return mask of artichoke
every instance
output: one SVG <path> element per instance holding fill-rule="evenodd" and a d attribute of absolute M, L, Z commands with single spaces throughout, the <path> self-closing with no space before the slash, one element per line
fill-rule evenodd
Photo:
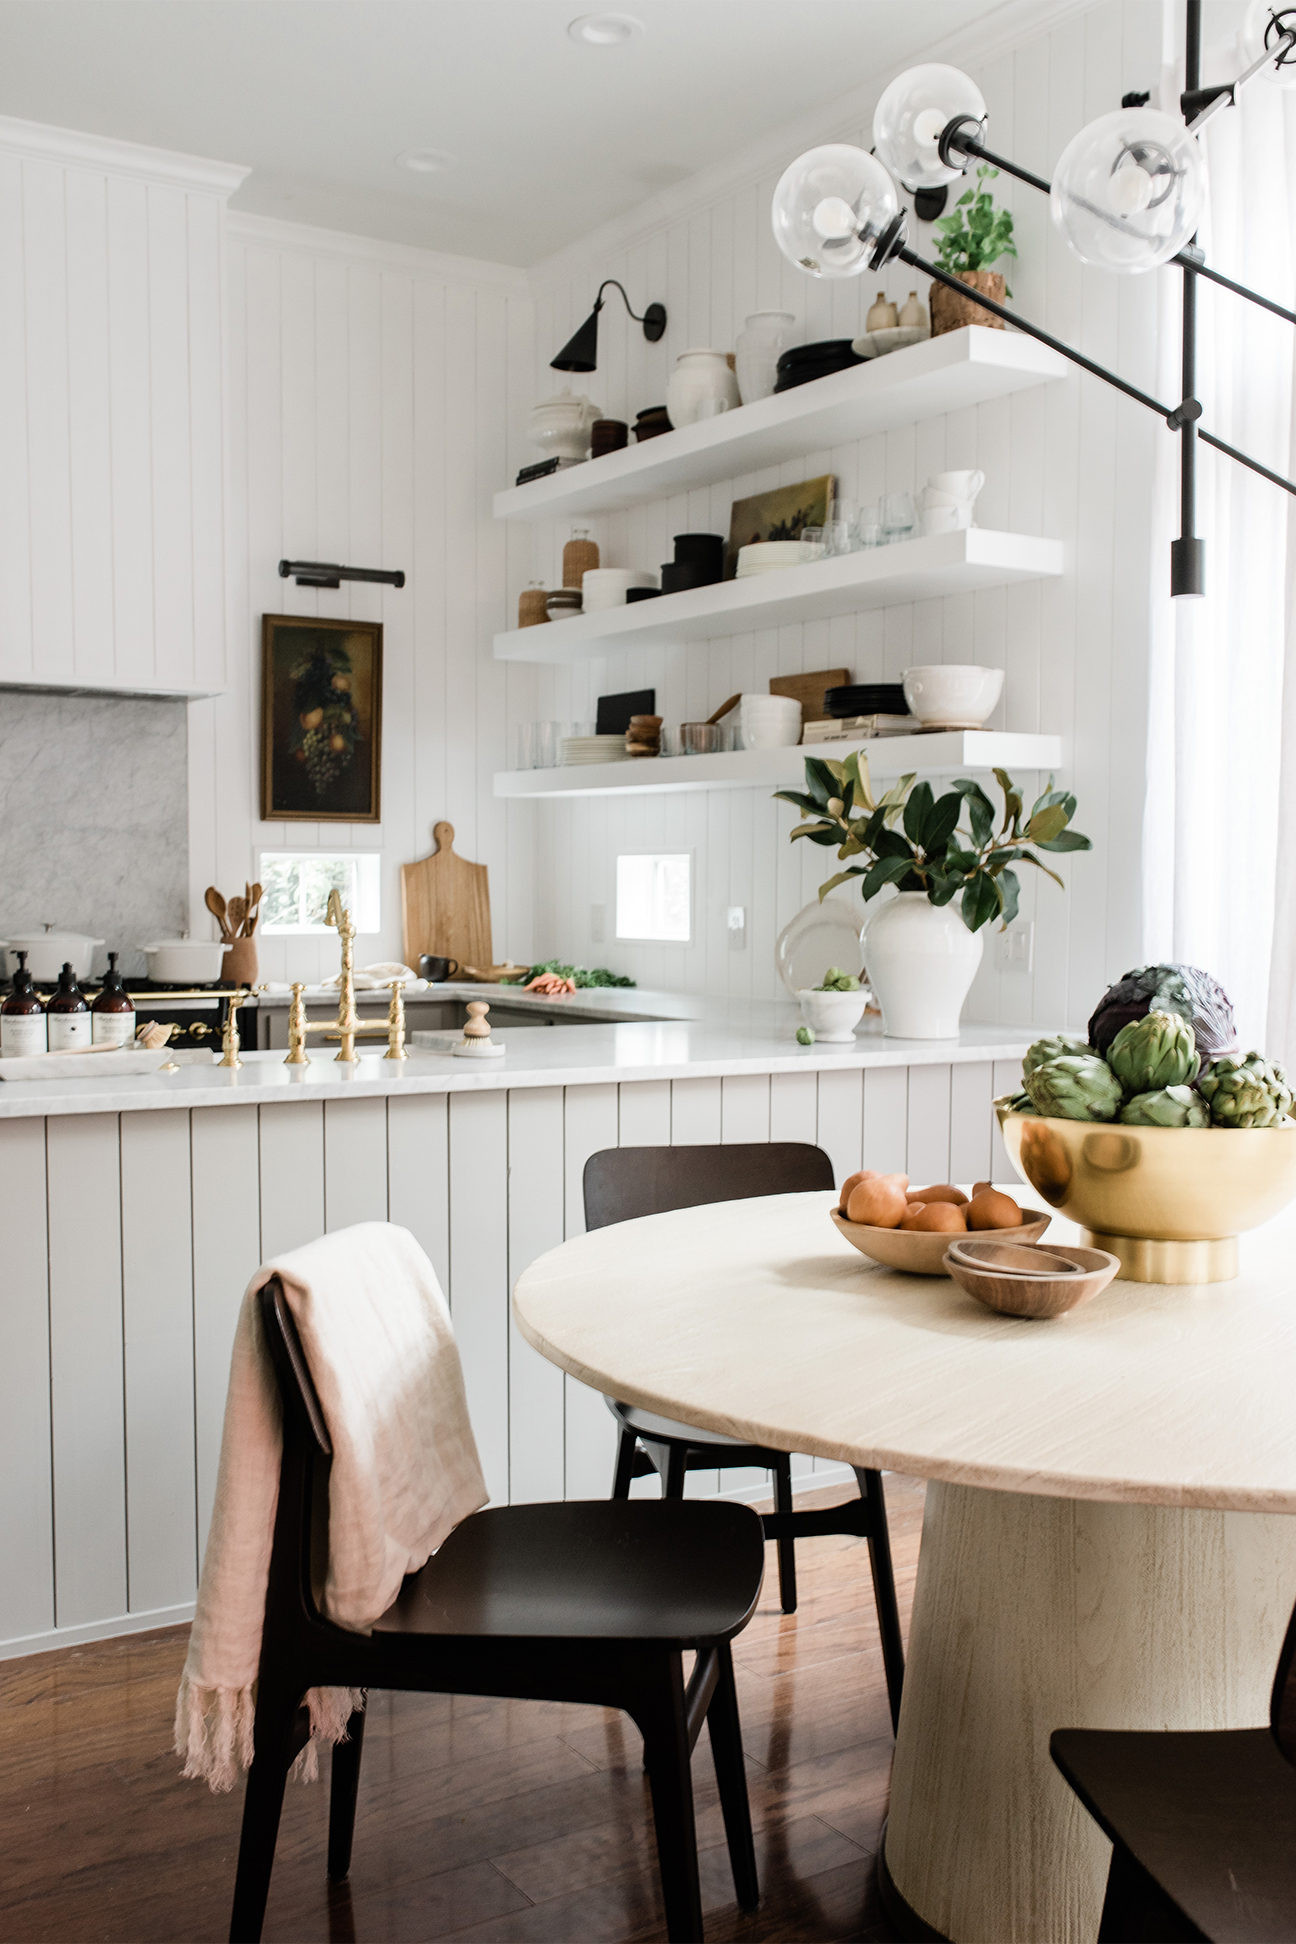
<path fill-rule="evenodd" d="M 1107 1061 L 1129 1095 L 1140 1095 L 1148 1092 L 1183 1086 L 1194 1078 L 1199 1068 L 1194 1031 L 1189 1021 L 1177 1013 L 1152 1009 L 1141 1019 L 1131 1021 L 1121 1028 L 1107 1048 Z"/>
<path fill-rule="evenodd" d="M 1105 1056 L 1120 1028 L 1154 1010 L 1176 1013 L 1193 1025 L 1198 1053 L 1206 1060 L 1236 1050 L 1236 1037 L 1231 1004 L 1225 992 L 1209 974 L 1189 965 L 1170 963 L 1133 969 L 1108 990 L 1089 1021 L 1089 1041 L 1094 1050 Z"/>
<path fill-rule="evenodd" d="M 1141 1092 L 1126 1103 L 1118 1116 L 1123 1124 L 1175 1128 L 1204 1128 L 1210 1125 L 1210 1115 L 1204 1101 L 1194 1089 L 1185 1085 L 1176 1084 L 1156 1090 Z"/>
<path fill-rule="evenodd" d="M 1025 1088 L 1040 1115 L 1078 1120 L 1108 1121 L 1114 1119 L 1121 1105 L 1122 1089 L 1119 1081 L 1103 1059 L 1091 1053 L 1057 1057 L 1044 1063 L 1025 1077 Z"/>
<path fill-rule="evenodd" d="M 1059 1034 L 1038 1040 L 1031 1045 L 1023 1061 L 1023 1076 L 1028 1075 L 1039 1066 L 1055 1058 L 1087 1054 L 1092 1051 L 1087 1042 L 1075 1036 L 1064 1034 Z"/>
<path fill-rule="evenodd" d="M 1292 1095 L 1281 1068 L 1266 1061 L 1261 1053 L 1252 1050 L 1244 1057 L 1227 1055 L 1214 1061 L 1199 1078 L 1199 1090 L 1208 1105 L 1213 1125 L 1226 1128 L 1270 1127 L 1286 1117 L 1292 1105 Z"/>
<path fill-rule="evenodd" d="M 1036 1115 L 1038 1112 L 1027 1093 L 1022 1091 L 1006 1099 L 1006 1104 L 1008 1111 L 1020 1114 Z"/>

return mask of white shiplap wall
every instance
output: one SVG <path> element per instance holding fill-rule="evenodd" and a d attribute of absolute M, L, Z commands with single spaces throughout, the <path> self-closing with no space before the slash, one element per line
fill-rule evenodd
<path fill-rule="evenodd" d="M 336 845 L 383 852 L 383 931 L 359 941 L 360 962 L 402 957 L 398 865 L 430 851 L 432 822 L 450 819 L 460 854 L 489 864 L 495 952 L 522 958 L 532 949 L 531 806 L 506 806 L 491 795 L 491 773 L 504 764 L 508 682 L 530 714 L 527 677 L 518 682 L 490 658 L 490 635 L 504 624 L 512 536 L 490 518 L 490 494 L 520 462 L 518 425 L 531 398 L 532 309 L 521 271 L 231 214 L 227 234 L 227 308 L 229 343 L 229 668 L 226 694 L 190 708 L 193 928 L 207 932 L 202 887 L 241 890 L 261 848 Z M 259 822 L 260 617 L 268 612 L 381 620 L 385 628 L 381 825 Z M 404 590 L 352 583 L 335 592 L 301 589 L 277 576 L 281 556 L 405 570 Z M 262 940 L 262 976 L 312 978 L 336 970 L 336 940 Z"/>
<path fill-rule="evenodd" d="M 920 486 L 933 470 L 981 465 L 988 482 L 977 511 L 980 524 L 1061 538 L 1068 543 L 1068 569 L 1060 580 L 538 672 L 540 718 L 587 719 L 599 693 L 655 684 L 659 711 L 670 721 L 703 717 L 733 690 L 764 689 L 771 674 L 845 665 L 858 680 L 894 679 L 911 663 L 979 661 L 1008 670 L 997 725 L 1064 735 L 1063 777 L 1080 798 L 1076 824 L 1095 839 L 1096 855 L 1063 863 L 1066 895 L 1024 868 L 1023 918 L 1037 920 L 1033 972 L 996 973 L 990 942 L 967 1009 L 975 1018 L 1050 1025 L 1083 1020 L 1106 983 L 1139 958 L 1139 840 L 1142 804 L 1150 498 L 1155 440 L 1168 436 L 1152 416 L 1094 379 L 1080 377 L 592 523 L 605 564 L 654 567 L 671 556 L 671 535 L 688 529 L 727 532 L 731 498 L 831 470 L 851 497 Z M 775 936 L 827 874 L 822 853 L 786 842 L 796 813 L 755 791 L 540 805 L 537 834 L 537 948 L 610 963 L 653 985 L 773 997 Z M 691 345 L 731 346 L 747 312 L 780 306 L 799 316 L 805 340 L 854 335 L 880 284 L 899 302 L 917 279 L 904 266 L 836 285 L 800 276 L 777 252 L 769 228 L 769 203 L 780 172 L 803 146 L 836 139 L 871 146 L 871 105 L 889 75 L 849 104 L 649 206 L 533 272 L 536 318 L 535 398 L 566 381 L 546 363 L 582 318 L 602 277 L 621 278 L 635 306 L 662 299 L 670 316 L 664 342 L 649 346 L 612 297 L 601 318 L 599 372 L 575 383 L 615 418 L 660 401 L 677 352 Z M 1141 0 L 1104 0 L 1104 4 L 1017 10 L 1019 40 L 984 57 L 984 38 L 927 53 L 968 67 L 988 99 L 991 145 L 1046 175 L 1070 136 L 1132 88 L 1154 87 L 1160 64 L 1160 9 Z M 1022 312 L 1148 389 L 1154 384 L 1155 278 L 1118 280 L 1084 268 L 1053 229 L 1045 197 L 1001 177 L 994 190 L 1014 210 L 1020 257 L 1008 277 Z M 591 937 L 591 907 L 604 906 L 610 940 L 617 851 L 690 848 L 696 856 L 695 942 L 688 946 L 598 945 Z M 510 561 L 510 602 L 532 572 L 554 579 L 566 528 L 538 526 Z M 747 907 L 747 948 L 732 951 L 725 923 L 730 903 Z M 916 248 L 927 254 L 935 238 L 919 225 Z"/>

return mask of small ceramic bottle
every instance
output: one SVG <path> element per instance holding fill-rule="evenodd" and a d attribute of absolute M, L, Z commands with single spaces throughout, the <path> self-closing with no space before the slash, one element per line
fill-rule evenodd
<path fill-rule="evenodd" d="M 600 561 L 599 548 L 591 539 L 589 529 L 584 527 L 575 527 L 563 550 L 562 569 L 562 583 L 564 588 L 578 589 L 582 587 L 585 572 L 599 567 Z"/>
<path fill-rule="evenodd" d="M 906 302 L 900 309 L 898 321 L 901 326 L 907 328 L 929 328 L 929 318 L 926 308 L 918 298 L 916 291 L 911 291 Z"/>
<path fill-rule="evenodd" d="M 899 321 L 896 306 L 887 300 L 884 292 L 879 291 L 876 300 L 867 313 L 866 322 L 866 329 L 869 333 L 896 327 Z"/>

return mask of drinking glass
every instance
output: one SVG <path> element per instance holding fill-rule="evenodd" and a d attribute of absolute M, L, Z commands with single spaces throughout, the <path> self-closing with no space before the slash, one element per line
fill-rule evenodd
<path fill-rule="evenodd" d="M 846 499 L 835 499 L 829 506 L 827 522 L 823 530 L 825 552 L 831 556 L 845 555 L 854 551 L 857 544 L 859 509 L 854 501 Z"/>
<path fill-rule="evenodd" d="M 523 723 L 518 726 L 517 739 L 517 769 L 522 770 L 529 770 L 536 767 L 536 730 L 538 725 L 534 723 Z"/>
<path fill-rule="evenodd" d="M 800 534 L 800 543 L 799 564 L 808 564 L 822 559 L 827 552 L 823 527 L 804 526 Z"/>
<path fill-rule="evenodd" d="M 560 734 L 562 725 L 556 721 L 534 723 L 535 741 L 534 767 L 546 769 L 556 767 L 558 763 Z"/>
<path fill-rule="evenodd" d="M 860 510 L 858 525 L 859 544 L 862 549 L 877 547 L 883 545 L 887 537 L 883 529 L 881 505 L 877 502 L 864 504 Z"/>
<path fill-rule="evenodd" d="M 882 504 L 882 525 L 886 542 L 891 543 L 909 537 L 914 530 L 915 518 L 912 496 L 907 492 L 885 494 Z"/>

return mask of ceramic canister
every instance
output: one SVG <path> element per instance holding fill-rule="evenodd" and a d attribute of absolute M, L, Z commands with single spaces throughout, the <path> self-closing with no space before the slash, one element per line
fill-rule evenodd
<path fill-rule="evenodd" d="M 774 310 L 758 312 L 748 316 L 735 344 L 736 374 L 741 400 L 745 404 L 773 395 L 778 379 L 778 357 L 792 343 L 798 329 L 794 313 Z"/>
<path fill-rule="evenodd" d="M 738 406 L 740 402 L 738 382 L 724 352 L 713 349 L 689 349 L 680 354 L 676 368 L 667 385 L 667 409 L 672 427 L 679 428 Z"/>

